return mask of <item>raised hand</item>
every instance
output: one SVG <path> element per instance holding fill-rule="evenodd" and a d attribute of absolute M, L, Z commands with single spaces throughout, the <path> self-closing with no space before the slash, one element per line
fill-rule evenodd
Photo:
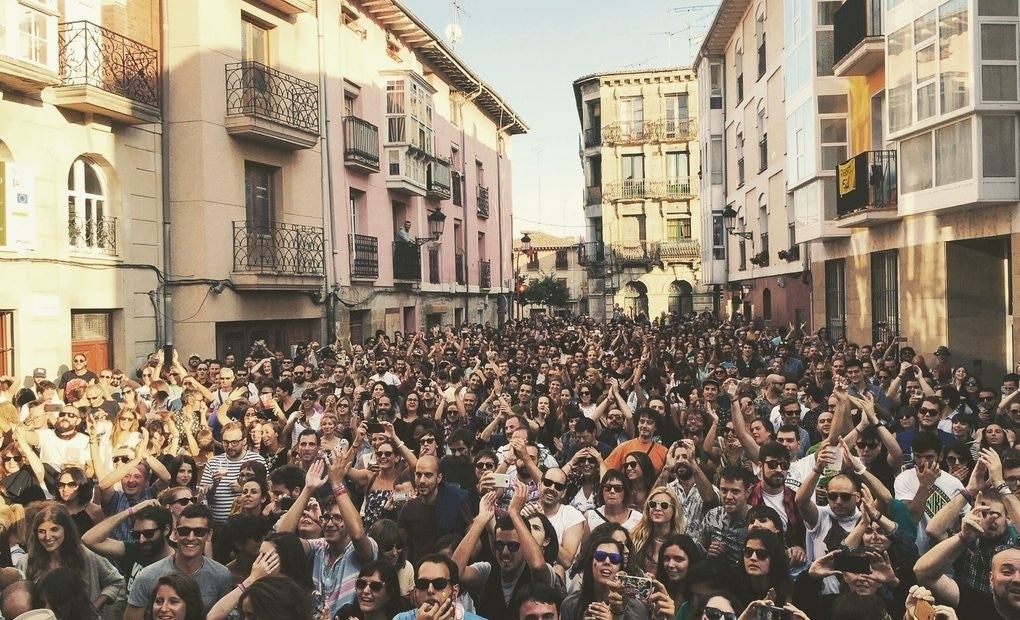
<path fill-rule="evenodd" d="M 253 564 L 250 575 L 253 580 L 257 580 L 269 575 L 275 574 L 279 571 L 280 559 L 276 551 L 265 552 L 260 553 Z"/>
<path fill-rule="evenodd" d="M 305 487 L 314 492 L 323 486 L 326 480 L 326 464 L 321 459 L 317 459 L 310 465 L 305 477 Z"/>

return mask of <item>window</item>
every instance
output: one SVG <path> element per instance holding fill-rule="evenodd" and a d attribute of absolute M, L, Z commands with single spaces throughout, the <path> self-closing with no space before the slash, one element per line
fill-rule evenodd
<path fill-rule="evenodd" d="M 982 100 L 988 102 L 1014 102 L 1018 100 L 1018 82 L 1017 23 L 982 23 L 981 28 L 981 60 Z"/>
<path fill-rule="evenodd" d="M 722 136 L 712 136 L 710 142 L 709 150 L 711 171 L 710 172 L 710 181 L 712 185 L 722 185 L 724 181 L 724 167 L 723 163 L 724 157 L 723 140 Z"/>
<path fill-rule="evenodd" d="M 971 127 L 971 119 L 967 119 L 935 130 L 935 185 L 940 186 L 970 179 L 973 175 Z"/>
<path fill-rule="evenodd" d="M 822 118 L 819 122 L 819 131 L 821 146 L 821 170 L 835 170 L 837 165 L 847 160 L 847 118 Z"/>
<path fill-rule="evenodd" d="M 102 172 L 96 163 L 85 157 L 79 157 L 73 162 L 67 178 L 67 192 L 69 245 L 80 251 L 97 251 L 110 254 L 116 254 L 116 219 L 108 216 Z"/>
<path fill-rule="evenodd" d="M 932 135 L 929 131 L 920 135 L 903 141 L 900 146 L 900 173 L 903 179 L 901 189 L 904 194 L 931 188 L 933 183 L 932 172 Z"/>
<path fill-rule="evenodd" d="M 58 17 L 56 0 L 9 0 L 0 4 L 0 53 L 53 71 L 57 71 L 57 23 Z"/>
<path fill-rule="evenodd" d="M 409 73 L 406 79 L 388 80 L 386 88 L 386 111 L 387 123 L 386 142 L 409 144 L 429 155 L 434 153 L 433 130 L 433 109 L 431 88 L 417 75 Z"/>
<path fill-rule="evenodd" d="M 744 163 L 744 139 L 742 130 L 738 129 L 736 135 L 736 146 L 737 168 L 737 186 L 738 188 L 744 185 L 744 174 L 745 170 Z"/>
<path fill-rule="evenodd" d="M 758 109 L 757 116 L 757 125 L 759 153 L 759 172 L 764 171 L 768 165 L 768 151 L 767 128 L 767 118 L 766 111 L 763 105 Z"/>
<path fill-rule="evenodd" d="M 675 281 L 670 284 L 668 291 L 668 311 L 677 316 L 686 316 L 693 313 L 693 288 L 690 283 L 683 281 Z"/>
<path fill-rule="evenodd" d="M 942 113 L 948 113 L 968 105 L 971 77 L 967 13 L 967 0 L 951 0 L 942 5 L 939 10 L 939 51 L 940 97 Z"/>
<path fill-rule="evenodd" d="M 257 163 L 245 161 L 245 196 L 246 220 L 248 227 L 253 229 L 260 234 L 269 235 L 274 211 L 274 177 L 277 169 Z M 352 203 L 355 198 L 352 194 Z"/>
<path fill-rule="evenodd" d="M 736 78 L 736 103 L 738 104 L 743 101 L 743 56 L 741 44 L 738 41 L 734 57 L 734 70 Z"/>
<path fill-rule="evenodd" d="M 359 222 L 360 220 L 359 205 L 363 204 L 365 196 L 365 192 L 359 189 L 351 188 L 349 192 L 349 203 L 351 223 L 351 232 L 357 234 L 359 231 Z"/>
<path fill-rule="evenodd" d="M 757 55 L 757 79 L 761 79 L 764 75 L 766 70 L 766 37 L 764 19 L 765 21 L 764 9 L 760 8 L 762 12 L 757 15 L 755 23 L 755 36 Z"/>
<path fill-rule="evenodd" d="M 890 34 L 887 39 L 888 53 L 887 58 L 888 86 L 889 126 L 890 132 L 895 133 L 908 127 L 912 122 L 913 117 L 910 93 L 912 88 L 912 73 L 910 59 L 912 46 L 912 27 L 907 25 Z"/>
<path fill-rule="evenodd" d="M 825 261 L 825 299 L 826 327 L 831 341 L 846 336 L 846 330 L 845 259 L 835 259 Z"/>
<path fill-rule="evenodd" d="M 741 238 L 738 245 L 739 255 L 739 259 L 738 270 L 742 271 L 746 270 L 747 254 L 747 241 Z"/>
<path fill-rule="evenodd" d="M 618 110 L 621 139 L 641 139 L 643 136 L 643 99 L 640 97 L 629 97 L 620 100 Z"/>
<path fill-rule="evenodd" d="M 568 249 L 557 249 L 555 257 L 555 269 L 568 269 L 568 256 L 569 252 Z"/>
<path fill-rule="evenodd" d="M 691 239 L 691 220 L 687 217 L 681 217 L 679 218 L 671 218 L 666 220 L 666 234 L 665 236 L 667 241 L 677 241 Z"/>
<path fill-rule="evenodd" d="M 14 317 L 14 312 L 9 310 L 0 310 L 0 375 L 13 375 L 14 371 L 14 331 L 13 327 Z"/>
<path fill-rule="evenodd" d="M 623 185 L 623 198 L 644 196 L 644 156 L 640 154 L 633 154 L 631 155 L 625 155 L 621 157 Z"/>
<path fill-rule="evenodd" d="M 688 93 L 678 93 L 665 96 L 664 100 L 665 114 L 665 136 L 668 140 L 688 135 L 687 119 L 689 115 L 688 104 Z"/>
<path fill-rule="evenodd" d="M 722 85 L 723 81 L 722 72 L 722 65 L 717 62 L 710 63 L 710 109 L 722 109 Z"/>
<path fill-rule="evenodd" d="M 538 271 L 540 268 L 540 263 L 537 251 L 533 249 L 528 255 L 527 269 L 530 271 Z"/>
<path fill-rule="evenodd" d="M 686 196 L 690 194 L 689 163 L 689 156 L 687 152 L 668 152 L 665 154 L 667 185 L 667 196 Z"/>
<path fill-rule="evenodd" d="M 897 250 L 871 253 L 872 326 L 872 341 L 879 341 L 890 342 L 891 338 L 899 336 L 898 311 L 898 253 Z"/>
<path fill-rule="evenodd" d="M 1002 116 L 989 115 L 981 117 L 982 131 L 982 174 L 986 177 L 1015 178 L 1017 174 L 1016 137 L 1016 129 L 1015 116 Z"/>
<path fill-rule="evenodd" d="M 834 35 L 831 25 L 817 29 L 815 34 L 816 38 L 816 76 L 829 76 L 833 75 L 834 54 Z"/>
<path fill-rule="evenodd" d="M 765 288 L 762 293 L 762 318 L 767 321 L 772 319 L 772 296 L 769 288 Z"/>
<path fill-rule="evenodd" d="M 932 117 L 937 113 L 936 106 L 936 87 L 935 80 L 936 64 L 935 23 L 935 11 L 931 11 L 913 22 L 914 41 L 916 118 L 919 121 Z"/>
<path fill-rule="evenodd" d="M 257 62 L 267 66 L 270 66 L 269 41 L 269 29 L 263 25 L 246 16 L 242 16 L 242 23 L 241 60 L 245 62 Z"/>
<path fill-rule="evenodd" d="M 723 216 L 721 212 L 713 212 L 712 217 L 712 258 L 715 260 L 725 260 L 726 256 L 726 234 Z"/>

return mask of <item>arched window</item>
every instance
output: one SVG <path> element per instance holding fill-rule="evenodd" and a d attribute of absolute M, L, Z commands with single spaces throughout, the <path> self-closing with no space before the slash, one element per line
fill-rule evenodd
<path fill-rule="evenodd" d="M 772 320 L 772 302 L 770 289 L 765 288 L 762 293 L 762 318 L 765 320 Z"/>
<path fill-rule="evenodd" d="M 683 281 L 675 281 L 670 284 L 668 292 L 668 311 L 676 316 L 693 314 L 693 288 L 690 283 Z"/>
<path fill-rule="evenodd" d="M 646 285 L 639 281 L 635 280 L 628 283 L 624 289 L 624 298 L 625 304 L 624 308 L 627 314 L 633 318 L 637 318 L 640 314 L 647 318 L 649 312 L 647 289 Z"/>
<path fill-rule="evenodd" d="M 77 251 L 95 252 L 116 255 L 116 219 L 107 216 L 107 201 L 101 168 L 87 157 L 79 157 L 73 163 L 69 172 L 67 182 L 68 226 L 68 241 L 70 246 Z"/>

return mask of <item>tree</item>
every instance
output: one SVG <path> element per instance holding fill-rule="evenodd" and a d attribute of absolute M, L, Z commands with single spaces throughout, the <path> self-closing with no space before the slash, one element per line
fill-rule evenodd
<path fill-rule="evenodd" d="M 568 300 L 568 292 L 566 284 L 555 277 L 555 273 L 546 275 L 540 279 L 530 281 L 524 294 L 525 303 L 543 305 L 551 307 L 566 307 Z"/>

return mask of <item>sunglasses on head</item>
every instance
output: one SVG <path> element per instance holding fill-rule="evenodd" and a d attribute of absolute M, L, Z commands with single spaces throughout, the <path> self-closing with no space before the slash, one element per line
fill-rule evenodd
<path fill-rule="evenodd" d="M 567 487 L 567 483 L 553 481 L 547 478 L 542 478 L 541 481 L 543 485 L 547 487 L 551 487 L 559 491 L 565 491 Z"/>
<path fill-rule="evenodd" d="M 150 528 L 152 529 L 136 530 L 131 530 L 130 533 L 131 537 L 135 540 L 141 540 L 143 537 L 147 539 L 152 539 L 161 530 L 158 528 Z"/>
<path fill-rule="evenodd" d="M 495 546 L 497 553 L 501 553 L 504 549 L 508 550 L 512 553 L 516 553 L 520 548 L 520 542 L 514 541 L 496 541 Z"/>
<path fill-rule="evenodd" d="M 193 535 L 198 538 L 204 537 L 209 533 L 210 529 L 206 527 L 198 527 L 194 528 L 185 526 L 179 526 L 175 529 L 179 538 L 186 538 Z"/>
<path fill-rule="evenodd" d="M 621 565 L 622 561 L 622 555 L 617 552 L 609 552 L 601 550 L 596 550 L 593 554 L 593 558 L 595 562 L 604 562 L 608 560 L 612 565 Z"/>
<path fill-rule="evenodd" d="M 364 590 L 367 586 L 373 593 L 380 593 L 385 584 L 381 581 L 372 581 L 362 578 L 358 578 L 355 583 L 355 587 L 357 591 Z"/>
<path fill-rule="evenodd" d="M 415 578 L 415 588 L 422 591 L 427 591 L 430 586 L 437 591 L 445 590 L 451 583 L 450 579 L 444 578 L 427 579 L 425 578 Z"/>

